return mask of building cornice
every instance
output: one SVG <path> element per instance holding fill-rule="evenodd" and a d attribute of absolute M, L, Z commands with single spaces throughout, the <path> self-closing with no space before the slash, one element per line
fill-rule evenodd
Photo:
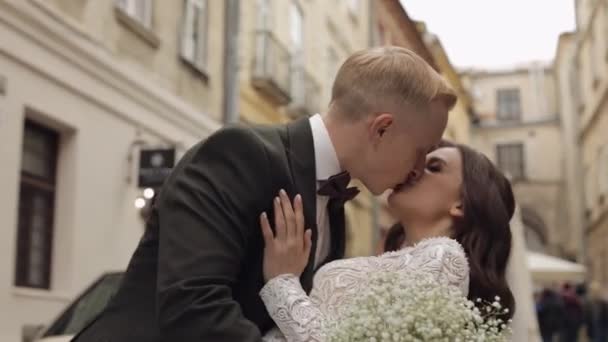
<path fill-rule="evenodd" d="M 53 12 L 54 10 L 42 2 L 34 0 L 20 1 L 0 0 L 0 23 L 41 48 L 62 60 L 67 61 L 75 68 L 121 95 L 126 97 L 178 128 L 194 136 L 203 137 L 218 129 L 221 125 L 204 113 L 197 110 L 177 96 L 159 86 L 158 81 L 147 77 L 124 64 L 117 62 L 114 56 L 98 42 L 89 35 L 68 20 L 64 20 Z M 7 45 L 2 45 L 0 49 L 1 53 L 35 70 L 77 92 L 105 107 L 120 112 L 120 108 L 115 108 L 111 99 L 99 98 L 85 89 L 81 89 L 55 74 L 51 74 L 35 56 L 24 55 Z M 121 113 L 126 120 L 136 122 L 130 113 Z"/>

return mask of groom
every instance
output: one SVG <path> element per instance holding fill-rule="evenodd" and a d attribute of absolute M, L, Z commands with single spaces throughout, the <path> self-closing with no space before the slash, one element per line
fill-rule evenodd
<path fill-rule="evenodd" d="M 377 194 L 416 179 L 424 172 L 425 155 L 440 139 L 447 120 L 447 113 L 457 100 L 450 88 L 430 66 L 409 50 L 396 47 L 382 47 L 354 53 L 340 68 L 333 86 L 331 104 L 326 114 L 299 120 L 286 125 L 265 127 L 229 127 L 221 130 L 195 146 L 185 155 L 165 184 L 156 202 L 145 233 L 130 262 L 120 289 L 103 313 L 73 340 L 80 342 L 149 342 L 258 341 L 273 325 L 258 294 L 263 284 L 262 266 L 264 246 L 258 219 L 262 212 L 272 213 L 272 200 L 284 188 L 291 197 L 302 194 L 306 227 L 312 229 L 312 250 L 309 263 L 301 278 L 304 289 L 310 290 L 315 269 L 327 262 L 344 256 L 344 202 L 349 199 L 345 187 L 351 176 L 361 181 L 372 193 Z M 329 178 L 334 186 L 330 192 L 318 192 L 320 184 L 325 184 Z"/>

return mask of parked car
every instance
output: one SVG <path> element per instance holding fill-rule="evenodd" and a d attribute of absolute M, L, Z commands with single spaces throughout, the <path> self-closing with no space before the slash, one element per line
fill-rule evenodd
<path fill-rule="evenodd" d="M 78 332 L 94 319 L 106 306 L 111 298 L 117 291 L 124 273 L 124 272 L 105 273 L 99 278 L 72 302 L 68 306 L 63 312 L 46 327 L 42 326 L 31 326 L 24 328 L 23 337 L 23 342 L 68 342 Z"/>

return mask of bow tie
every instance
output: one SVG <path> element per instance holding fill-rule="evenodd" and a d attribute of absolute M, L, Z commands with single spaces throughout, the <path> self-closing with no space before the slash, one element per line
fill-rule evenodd
<path fill-rule="evenodd" d="M 350 182 L 351 178 L 348 172 L 345 171 L 330 177 L 329 179 L 320 181 L 320 187 L 316 194 L 330 197 L 330 199 L 338 199 L 344 202 L 351 200 L 357 196 L 360 191 L 356 187 L 352 187 L 348 188 L 347 187 Z"/>

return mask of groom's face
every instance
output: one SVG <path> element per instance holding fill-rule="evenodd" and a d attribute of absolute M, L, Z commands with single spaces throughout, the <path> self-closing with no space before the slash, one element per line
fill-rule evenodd
<path fill-rule="evenodd" d="M 436 101 L 423 108 L 411 106 L 402 109 L 402 113 L 386 114 L 390 116 L 379 115 L 371 125 L 372 137 L 371 148 L 366 159 L 366 171 L 361 179 L 367 188 L 373 193 L 377 195 L 389 189 L 399 188 L 405 183 L 416 181 L 423 173 L 427 153 L 439 143 L 446 125 L 448 109 L 443 102 Z"/>

